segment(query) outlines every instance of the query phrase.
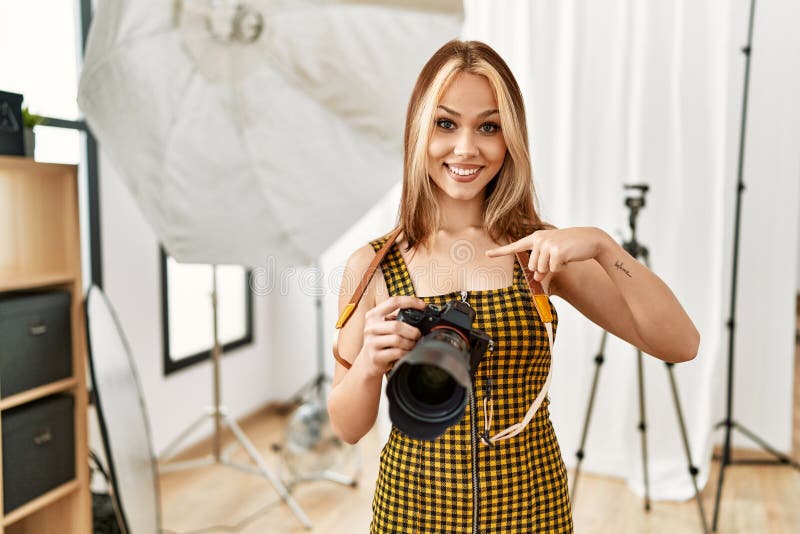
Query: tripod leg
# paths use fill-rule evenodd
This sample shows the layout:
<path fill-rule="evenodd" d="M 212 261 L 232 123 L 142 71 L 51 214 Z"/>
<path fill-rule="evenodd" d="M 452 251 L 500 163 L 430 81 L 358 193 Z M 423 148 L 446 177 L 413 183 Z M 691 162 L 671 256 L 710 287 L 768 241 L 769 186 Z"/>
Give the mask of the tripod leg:
<path fill-rule="evenodd" d="M 325 471 L 312 475 L 299 477 L 292 482 L 325 481 L 332 482 L 346 486 L 353 487 L 357 487 L 357 480 L 353 478 L 334 471 Z"/>
<path fill-rule="evenodd" d="M 732 421 L 732 425 L 748 438 L 777 459 L 777 463 L 789 465 L 795 469 L 800 470 L 800 465 L 788 456 L 778 451 L 772 447 L 762 439 L 751 431 L 744 427 L 739 423 L 735 421 Z M 771 460 L 766 462 L 774 463 Z"/>
<path fill-rule="evenodd" d="M 576 452 L 577 461 L 572 484 L 572 494 L 570 498 L 572 505 L 574 506 L 576 491 L 580 473 L 581 464 L 584 457 L 584 447 L 586 442 L 598 382 L 600 370 L 604 360 L 604 351 L 608 333 L 604 330 L 601 339 L 599 351 L 594 360 L 596 364 L 585 417 L 583 426 L 582 435 L 578 451 Z"/>
<path fill-rule="evenodd" d="M 728 418 L 722 423 L 725 427 L 725 442 L 720 461 L 720 465 L 716 492 L 712 526 L 712 531 L 715 532 L 717 531 L 721 495 L 724 482 L 724 477 L 725 471 L 730 463 L 730 457 L 731 435 L 732 423 Z"/>
<path fill-rule="evenodd" d="M 691 477 L 699 513 L 704 534 L 708 534 L 708 528 L 702 500 L 696 478 L 699 471 L 697 467 L 693 464 L 690 447 L 680 401 L 673 373 L 673 363 L 666 363 L 667 370 L 681 433 L 684 448 L 689 468 L 689 473 Z"/>
<path fill-rule="evenodd" d="M 192 434 L 207 420 L 213 415 L 213 407 L 203 414 L 194 421 L 174 439 L 166 447 L 159 456 L 159 460 L 165 462 L 169 461 L 176 453 L 180 445 Z"/>
<path fill-rule="evenodd" d="M 261 475 L 267 479 L 303 525 L 308 529 L 312 528 L 312 524 L 309 518 L 294 499 L 289 493 L 283 483 L 269 468 L 260 453 L 250 441 L 238 425 L 235 420 L 226 414 L 223 414 L 225 422 L 245 450 L 250 458 L 256 465 Z"/>
<path fill-rule="evenodd" d="M 644 507 L 646 512 L 650 512 L 651 506 L 650 500 L 649 481 L 648 456 L 647 448 L 646 417 L 645 403 L 644 384 L 643 356 L 641 351 L 637 350 L 638 389 L 639 399 L 639 407 L 640 421 L 637 429 L 640 431 L 643 466 L 644 486 L 645 496 Z"/>

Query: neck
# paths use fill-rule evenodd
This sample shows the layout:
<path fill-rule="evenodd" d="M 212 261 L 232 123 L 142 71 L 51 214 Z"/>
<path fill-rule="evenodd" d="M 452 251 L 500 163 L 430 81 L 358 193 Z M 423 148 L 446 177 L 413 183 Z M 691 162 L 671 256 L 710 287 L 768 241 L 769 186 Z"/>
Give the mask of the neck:
<path fill-rule="evenodd" d="M 437 199 L 440 215 L 440 223 L 438 231 L 453 234 L 457 234 L 465 231 L 483 228 L 483 212 L 484 198 L 483 194 L 468 200 L 453 199 L 439 190 L 437 190 Z"/>

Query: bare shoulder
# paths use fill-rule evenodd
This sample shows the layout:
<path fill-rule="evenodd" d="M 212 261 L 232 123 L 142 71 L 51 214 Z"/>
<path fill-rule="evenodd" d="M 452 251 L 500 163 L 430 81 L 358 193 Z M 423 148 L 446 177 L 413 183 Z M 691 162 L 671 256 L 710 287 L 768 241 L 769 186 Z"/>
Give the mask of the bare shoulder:
<path fill-rule="evenodd" d="M 366 244 L 354 251 L 347 260 L 344 271 L 339 294 L 340 313 L 355 292 L 376 253 L 370 244 Z M 369 308 L 374 305 L 374 296 L 368 287 L 362 298 L 362 302 L 366 300 Z"/>
<path fill-rule="evenodd" d="M 371 244 L 367 243 L 355 250 L 347 260 L 339 294 L 339 303 L 340 313 L 345 307 L 363 279 L 370 264 L 377 254 Z M 358 308 L 364 308 L 368 310 L 388 298 L 386 286 L 380 267 L 378 267 L 369 282 L 359 303 Z"/>
<path fill-rule="evenodd" d="M 367 243 L 354 251 L 347 260 L 347 268 L 353 267 L 351 268 L 364 272 L 376 254 L 371 244 Z"/>

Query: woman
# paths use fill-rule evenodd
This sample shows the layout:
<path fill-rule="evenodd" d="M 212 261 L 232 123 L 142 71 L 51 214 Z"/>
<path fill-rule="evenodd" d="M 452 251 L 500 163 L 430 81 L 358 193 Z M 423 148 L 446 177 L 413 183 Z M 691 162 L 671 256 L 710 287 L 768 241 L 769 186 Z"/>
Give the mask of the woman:
<path fill-rule="evenodd" d="M 354 252 L 347 262 L 339 307 L 346 322 L 338 339 L 339 355 L 328 407 L 334 431 L 347 442 L 356 443 L 375 423 L 384 373 L 418 342 L 420 330 L 393 318 L 401 308 L 424 309 L 426 304 L 442 305 L 454 299 L 464 300 L 477 311 L 473 327 L 489 333 L 494 344 L 475 371 L 473 396 L 463 419 L 434 441 L 413 440 L 394 427 L 381 453 L 371 532 L 454 533 L 458 532 L 519 533 L 573 532 L 565 466 L 551 425 L 546 399 L 527 426 L 507 440 L 495 441 L 486 437 L 521 420 L 539 392 L 545 390 L 552 356 L 543 323 L 526 285 L 525 266 L 550 294 L 562 297 L 600 327 L 666 362 L 684 362 L 696 356 L 700 334 L 666 285 L 599 228 L 555 228 L 542 222 L 535 209 L 524 107 L 520 89 L 505 62 L 488 45 L 473 41 L 450 41 L 432 56 L 419 76 L 407 111 L 403 187 L 396 244 L 388 243 L 380 268 L 382 276 L 373 276 L 354 310 L 346 310 L 354 284 L 366 276 L 368 265 L 391 236 L 382 236 Z M 530 250 L 526 266 L 518 254 Z"/>

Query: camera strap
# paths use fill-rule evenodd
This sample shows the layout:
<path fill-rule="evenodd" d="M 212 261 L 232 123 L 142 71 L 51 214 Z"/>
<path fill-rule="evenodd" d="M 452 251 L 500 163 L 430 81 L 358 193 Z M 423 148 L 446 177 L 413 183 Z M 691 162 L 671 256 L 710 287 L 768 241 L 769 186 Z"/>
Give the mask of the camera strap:
<path fill-rule="evenodd" d="M 369 265 L 349 302 L 339 317 L 336 324 L 336 330 L 341 329 L 347 322 L 357 306 L 376 270 L 386 256 L 399 235 L 401 230 L 400 225 L 389 234 L 389 236 L 387 240 L 372 260 Z M 347 369 L 350 369 L 352 364 L 340 356 L 338 349 L 338 334 L 333 346 L 333 355 L 335 360 Z"/>

